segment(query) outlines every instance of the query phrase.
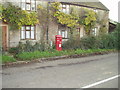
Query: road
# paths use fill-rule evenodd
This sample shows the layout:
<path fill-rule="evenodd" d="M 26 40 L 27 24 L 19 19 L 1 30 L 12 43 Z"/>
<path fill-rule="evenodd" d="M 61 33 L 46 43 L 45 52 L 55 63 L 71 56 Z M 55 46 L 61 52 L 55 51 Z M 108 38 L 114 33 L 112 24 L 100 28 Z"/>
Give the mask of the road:
<path fill-rule="evenodd" d="M 49 61 L 40 63 L 36 63 L 28 65 L 16 67 L 6 68 L 3 69 L 2 76 L 3 76 L 2 79 L 3 85 L 2 83 L 3 88 L 118 88 L 118 54 L 116 53 L 110 53 L 112 54 L 101 55 L 85 57 L 81 58 L 63 59 L 58 60 L 54 61 Z"/>

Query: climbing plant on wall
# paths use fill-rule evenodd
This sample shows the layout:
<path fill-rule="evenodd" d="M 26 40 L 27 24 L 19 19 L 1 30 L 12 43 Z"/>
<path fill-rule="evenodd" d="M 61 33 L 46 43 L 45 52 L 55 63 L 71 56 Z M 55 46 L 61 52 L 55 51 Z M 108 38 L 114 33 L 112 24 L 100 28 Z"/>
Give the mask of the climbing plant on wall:
<path fill-rule="evenodd" d="M 60 24 L 65 25 L 68 27 L 73 28 L 78 25 L 78 22 L 77 17 L 70 14 L 67 14 L 60 11 L 61 8 L 60 7 L 61 3 L 57 2 L 55 2 L 50 5 L 54 8 L 54 12 L 53 15 L 56 19 L 57 17 L 57 20 Z"/>
<path fill-rule="evenodd" d="M 12 5 L 11 3 L 7 3 L 6 6 L 2 6 L 2 16 L 0 18 L 1 19 L 8 23 L 9 25 L 10 23 L 11 29 L 20 29 L 22 25 L 34 25 L 38 23 L 37 14 L 36 12 L 29 12 L 28 14 L 28 11 L 22 10 L 20 10 L 22 9 L 17 6 Z"/>
<path fill-rule="evenodd" d="M 86 35 L 87 33 L 89 35 L 91 30 L 94 26 L 96 22 L 96 18 L 97 18 L 96 14 L 93 10 L 85 9 L 84 8 L 85 14 L 83 19 L 83 16 L 80 17 L 80 15 L 76 15 L 73 13 L 67 14 L 60 11 L 61 8 L 60 7 L 61 3 L 57 2 L 55 2 L 50 5 L 54 8 L 54 12 L 53 15 L 56 19 L 57 18 L 58 23 L 63 24 L 61 25 L 66 25 L 68 27 L 72 29 L 76 27 L 76 26 L 83 25 L 84 25 L 86 31 Z"/>
<path fill-rule="evenodd" d="M 90 35 L 91 29 L 95 26 L 97 18 L 96 20 L 97 17 L 96 14 L 93 10 L 87 10 L 86 8 L 87 13 L 85 14 L 86 18 L 84 19 L 84 23 L 87 36 L 88 35 Z"/>

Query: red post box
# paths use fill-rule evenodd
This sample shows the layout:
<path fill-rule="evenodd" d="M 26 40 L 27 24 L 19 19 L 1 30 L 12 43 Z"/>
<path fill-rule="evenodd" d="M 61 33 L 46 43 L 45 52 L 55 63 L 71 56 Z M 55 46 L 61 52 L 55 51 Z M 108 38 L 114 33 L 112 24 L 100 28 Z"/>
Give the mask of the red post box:
<path fill-rule="evenodd" d="M 60 35 L 56 35 L 55 38 L 56 50 L 61 51 L 62 49 L 62 36 Z"/>

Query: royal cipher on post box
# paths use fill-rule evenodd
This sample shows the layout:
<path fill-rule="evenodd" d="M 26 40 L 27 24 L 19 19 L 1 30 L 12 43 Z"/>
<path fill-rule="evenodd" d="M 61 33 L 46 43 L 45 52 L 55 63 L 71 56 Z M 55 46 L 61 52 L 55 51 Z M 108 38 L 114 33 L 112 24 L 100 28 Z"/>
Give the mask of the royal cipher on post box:
<path fill-rule="evenodd" d="M 62 49 L 62 36 L 60 35 L 56 35 L 55 38 L 56 50 L 61 51 Z"/>

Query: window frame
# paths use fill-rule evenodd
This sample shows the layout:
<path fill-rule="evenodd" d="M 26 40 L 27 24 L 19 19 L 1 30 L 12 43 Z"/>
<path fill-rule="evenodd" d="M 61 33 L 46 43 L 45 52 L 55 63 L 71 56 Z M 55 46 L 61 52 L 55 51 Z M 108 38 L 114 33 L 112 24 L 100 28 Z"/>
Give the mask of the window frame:
<path fill-rule="evenodd" d="M 30 0 L 30 2 L 27 2 L 27 0 L 24 1 L 26 2 L 21 1 L 21 5 L 20 6 L 23 11 L 25 9 L 27 11 L 36 11 L 37 10 L 36 7 L 36 0 Z M 34 8 L 36 9 L 32 10 L 33 3 L 34 5 Z M 27 9 L 27 5 L 29 5 L 29 9 Z M 35 2 L 33 2 L 33 1 L 34 1 Z M 24 6 L 23 7 L 23 5 L 24 5 Z M 23 10 L 23 8 L 24 8 L 24 9 Z"/>
<path fill-rule="evenodd" d="M 70 5 L 68 4 L 62 4 L 62 6 L 60 7 L 62 7 L 61 11 L 64 13 L 69 14 L 70 12 Z M 65 11 L 64 12 L 64 10 L 65 10 Z"/>
<path fill-rule="evenodd" d="M 68 31 L 66 30 L 62 30 L 64 29 L 60 30 L 59 29 L 58 34 L 62 36 L 62 40 L 63 39 L 68 39 Z M 62 35 L 62 32 L 64 32 L 64 38 Z"/>
<path fill-rule="evenodd" d="M 93 35 L 97 36 L 97 32 L 98 28 L 96 27 L 95 26 L 92 30 L 92 35 Z"/>
<path fill-rule="evenodd" d="M 33 25 L 34 27 L 34 39 L 31 38 L 31 33 L 32 29 L 31 30 L 32 25 L 23 25 L 25 26 L 21 26 L 24 27 L 24 30 L 22 30 L 22 27 L 20 30 L 20 40 L 32 40 L 36 40 L 36 25 Z M 30 37 L 29 35 L 30 38 L 26 38 L 26 31 L 28 31 L 30 32 Z M 24 34 L 24 39 L 21 37 L 22 35 L 22 31 L 25 31 Z M 28 30 L 26 30 L 26 27 L 29 26 L 31 28 Z"/>

